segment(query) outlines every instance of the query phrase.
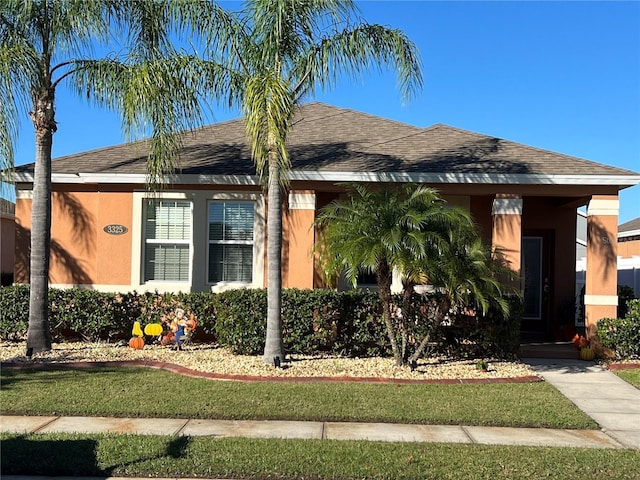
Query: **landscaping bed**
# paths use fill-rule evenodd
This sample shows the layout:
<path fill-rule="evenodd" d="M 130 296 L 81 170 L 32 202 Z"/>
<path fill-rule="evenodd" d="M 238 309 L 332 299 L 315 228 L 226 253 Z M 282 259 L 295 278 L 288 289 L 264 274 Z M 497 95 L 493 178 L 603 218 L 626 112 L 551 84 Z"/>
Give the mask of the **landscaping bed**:
<path fill-rule="evenodd" d="M 25 342 L 1 342 L 0 347 L 0 359 L 3 363 L 34 364 L 53 364 L 87 362 L 137 361 L 158 365 L 164 364 L 175 365 L 197 372 L 241 377 L 324 378 L 329 377 L 338 379 L 373 378 L 414 380 L 507 379 L 535 379 L 536 375 L 530 367 L 518 361 L 509 361 L 485 359 L 489 365 L 486 371 L 479 368 L 478 360 L 453 360 L 442 358 L 431 358 L 419 360 L 416 370 L 405 367 L 397 367 L 392 358 L 353 358 L 324 355 L 290 355 L 280 369 L 264 362 L 261 356 L 234 355 L 224 348 L 204 343 L 187 345 L 182 351 L 175 351 L 159 345 L 147 345 L 141 350 L 134 350 L 124 343 L 102 343 L 74 342 L 53 344 L 51 352 L 35 354 L 30 358 L 25 357 Z"/>

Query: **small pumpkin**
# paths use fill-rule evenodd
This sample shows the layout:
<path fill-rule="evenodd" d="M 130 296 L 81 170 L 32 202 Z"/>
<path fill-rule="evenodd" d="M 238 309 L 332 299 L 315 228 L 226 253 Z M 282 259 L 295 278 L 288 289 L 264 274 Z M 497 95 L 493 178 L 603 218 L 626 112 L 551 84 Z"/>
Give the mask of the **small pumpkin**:
<path fill-rule="evenodd" d="M 134 349 L 143 349 L 145 344 L 144 339 L 141 337 L 135 336 L 131 338 L 129 342 L 129 346 Z"/>
<path fill-rule="evenodd" d="M 582 360 L 589 361 L 593 360 L 595 357 L 595 353 L 593 349 L 589 347 L 582 347 L 580 351 L 580 357 Z"/>
<path fill-rule="evenodd" d="M 147 324 L 144 328 L 144 334 L 150 336 L 158 336 L 162 334 L 163 330 L 163 328 L 161 324 L 157 323 L 150 323 L 152 324 Z"/>

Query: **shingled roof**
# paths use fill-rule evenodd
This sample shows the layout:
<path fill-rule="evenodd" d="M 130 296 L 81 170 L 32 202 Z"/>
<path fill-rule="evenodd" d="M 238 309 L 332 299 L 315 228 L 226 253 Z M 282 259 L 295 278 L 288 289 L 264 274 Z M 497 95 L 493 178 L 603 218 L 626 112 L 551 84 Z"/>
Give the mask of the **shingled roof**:
<path fill-rule="evenodd" d="M 637 235 L 640 230 L 640 217 L 634 219 L 619 225 L 618 230 L 620 236 L 624 236 Z"/>
<path fill-rule="evenodd" d="M 540 179 L 561 176 L 581 177 L 613 177 L 617 185 L 633 185 L 640 181 L 638 173 L 440 124 L 425 129 L 364 113 L 315 102 L 300 106 L 294 121 L 288 143 L 292 166 L 292 179 L 323 179 L 335 181 L 351 175 L 393 176 L 400 173 L 405 178 L 439 181 L 467 179 L 480 182 L 505 176 L 513 183 L 519 178 Z M 243 119 L 238 119 L 207 126 L 185 133 L 178 175 L 215 176 L 255 176 L 255 170 L 245 135 Z M 145 175 L 148 141 L 139 141 L 80 153 L 55 159 L 52 165 L 54 180 L 57 175 Z M 33 170 L 33 164 L 15 169 L 25 180 Z"/>

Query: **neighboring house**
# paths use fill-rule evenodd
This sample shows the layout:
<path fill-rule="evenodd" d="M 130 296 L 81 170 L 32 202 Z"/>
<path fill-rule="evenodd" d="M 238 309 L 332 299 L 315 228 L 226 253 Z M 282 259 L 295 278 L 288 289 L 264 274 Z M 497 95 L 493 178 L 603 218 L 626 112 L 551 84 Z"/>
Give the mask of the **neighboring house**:
<path fill-rule="evenodd" d="M 636 173 L 440 124 L 421 128 L 351 110 L 314 102 L 298 109 L 288 144 L 292 163 L 288 195 L 284 199 L 283 238 L 283 287 L 320 288 L 325 286 L 311 251 L 316 237 L 313 224 L 317 211 L 346 191 L 343 182 L 386 183 L 416 182 L 431 185 L 450 203 L 469 209 L 485 239 L 503 252 L 512 269 L 520 273 L 526 302 L 522 329 L 529 338 L 547 339 L 558 321 L 554 312 L 575 295 L 576 208 L 587 205 L 590 225 L 594 235 L 586 246 L 590 269 L 587 279 L 587 317 L 592 323 L 610 314 L 617 301 L 615 240 L 617 236 L 618 190 L 640 182 Z M 170 177 L 171 187 L 154 197 L 145 191 L 145 141 L 115 146 L 54 159 L 52 167 L 53 204 L 51 286 L 78 286 L 112 291 L 219 291 L 226 288 L 261 287 L 266 285 L 265 236 L 265 195 L 255 172 L 241 119 L 212 125 L 185 133 L 179 171 Z M 29 237 L 33 164 L 17 168 L 16 236 L 23 241 Z M 28 258 L 27 243 L 17 242 L 17 281 L 27 282 Z"/>
<path fill-rule="evenodd" d="M 9 283 L 13 277 L 14 267 L 15 243 L 15 204 L 7 199 L 0 198 L 0 273 L 2 276 L 2 284 Z"/>
<path fill-rule="evenodd" d="M 627 285 L 633 289 L 636 297 L 640 299 L 640 217 L 618 226 L 617 251 L 617 285 Z M 586 213 L 578 210 L 577 225 L 576 250 L 576 291 L 578 294 L 585 284 L 587 266 L 586 256 L 587 234 L 587 217 Z"/>

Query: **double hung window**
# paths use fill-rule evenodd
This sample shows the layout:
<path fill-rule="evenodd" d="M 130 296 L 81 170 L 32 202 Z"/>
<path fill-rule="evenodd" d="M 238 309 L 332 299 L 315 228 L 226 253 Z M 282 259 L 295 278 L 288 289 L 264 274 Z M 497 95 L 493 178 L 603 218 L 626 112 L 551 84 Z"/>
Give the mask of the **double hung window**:
<path fill-rule="evenodd" d="M 184 200 L 163 200 L 150 200 L 146 203 L 144 231 L 144 281 L 188 282 L 190 269 L 191 217 L 191 202 Z"/>
<path fill-rule="evenodd" d="M 230 282 L 253 283 L 255 201 L 243 201 L 215 200 L 209 202 L 208 215 L 208 283 Z"/>

